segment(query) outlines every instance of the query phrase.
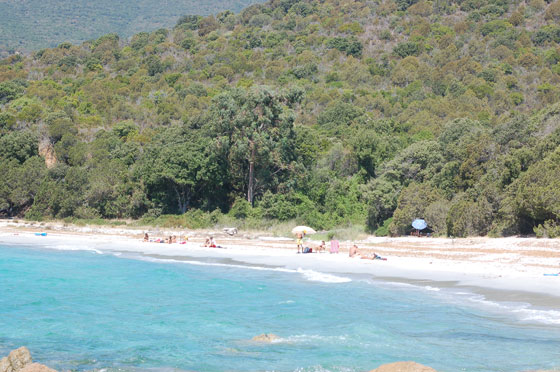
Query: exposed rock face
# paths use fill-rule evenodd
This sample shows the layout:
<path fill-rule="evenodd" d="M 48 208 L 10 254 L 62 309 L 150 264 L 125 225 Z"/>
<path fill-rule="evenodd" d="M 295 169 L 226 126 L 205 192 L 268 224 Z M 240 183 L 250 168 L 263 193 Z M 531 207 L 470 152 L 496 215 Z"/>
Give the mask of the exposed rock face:
<path fill-rule="evenodd" d="M 262 334 L 252 338 L 252 341 L 258 342 L 262 342 L 269 343 L 274 341 L 280 339 L 280 337 L 274 334 Z"/>
<path fill-rule="evenodd" d="M 40 142 L 38 150 L 39 150 L 39 154 L 44 158 L 46 166 L 50 169 L 51 168 L 56 165 L 57 161 L 53 145 L 49 142 L 47 141 L 44 141 Z"/>
<path fill-rule="evenodd" d="M 417 363 L 408 361 L 409 362 L 397 362 L 383 365 L 369 372 L 438 372 L 430 367 L 425 366 Z"/>
<path fill-rule="evenodd" d="M 32 363 L 32 359 L 29 350 L 25 347 L 21 347 L 17 349 L 12 351 L 11 351 L 9 355 L 5 357 L 0 360 L 0 372 L 56 372 L 56 371 L 38 363 Z"/>

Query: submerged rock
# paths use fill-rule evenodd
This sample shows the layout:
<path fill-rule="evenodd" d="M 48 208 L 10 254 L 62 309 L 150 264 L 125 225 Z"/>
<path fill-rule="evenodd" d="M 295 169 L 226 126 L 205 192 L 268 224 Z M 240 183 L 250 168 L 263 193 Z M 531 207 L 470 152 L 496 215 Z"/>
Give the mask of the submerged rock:
<path fill-rule="evenodd" d="M 430 367 L 425 366 L 415 362 L 408 361 L 406 362 L 397 362 L 383 365 L 369 372 L 437 372 L 436 370 Z"/>
<path fill-rule="evenodd" d="M 50 368 L 38 363 L 32 363 L 32 359 L 29 350 L 25 347 L 21 347 L 17 349 L 10 352 L 8 356 L 1 359 L 0 362 L 0 372 L 57 372 Z"/>
<path fill-rule="evenodd" d="M 262 342 L 269 343 L 280 339 L 280 337 L 274 334 L 262 334 L 252 338 L 252 341 L 258 342 Z"/>

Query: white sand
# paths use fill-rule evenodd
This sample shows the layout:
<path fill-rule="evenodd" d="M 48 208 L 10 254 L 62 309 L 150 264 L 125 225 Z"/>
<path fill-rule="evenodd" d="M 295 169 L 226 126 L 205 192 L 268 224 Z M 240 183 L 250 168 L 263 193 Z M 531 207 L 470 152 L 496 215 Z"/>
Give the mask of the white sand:
<path fill-rule="evenodd" d="M 47 248 L 65 250 L 94 250 L 98 252 L 137 252 L 148 256 L 153 255 L 175 258 L 187 257 L 232 259 L 241 263 L 272 266 L 295 270 L 312 270 L 319 273 L 348 274 L 365 274 L 377 277 L 387 277 L 414 280 L 450 281 L 463 285 L 503 290 L 522 291 L 550 296 L 552 304 L 560 304 L 560 277 L 542 275 L 546 273 L 560 273 L 560 239 L 512 238 L 479 238 L 457 239 L 404 237 L 400 238 L 380 238 L 372 237 L 357 243 L 363 253 L 374 252 L 388 259 L 386 261 L 349 258 L 346 250 L 355 242 L 341 242 L 341 253 L 297 254 L 295 241 L 291 239 L 239 234 L 233 238 L 218 231 L 213 232 L 205 231 L 189 232 L 190 238 L 186 245 L 141 242 L 144 231 L 109 227 L 100 228 L 68 226 L 57 224 L 40 225 L 2 220 L 0 224 L 0 244 L 12 244 L 35 245 Z M 205 235 L 213 234 L 217 242 L 228 249 L 204 248 L 200 247 Z M 160 237 L 178 234 L 172 231 L 158 231 Z M 47 237 L 35 236 L 34 232 L 48 232 Z M 314 247 L 318 242 L 308 241 L 307 245 Z"/>

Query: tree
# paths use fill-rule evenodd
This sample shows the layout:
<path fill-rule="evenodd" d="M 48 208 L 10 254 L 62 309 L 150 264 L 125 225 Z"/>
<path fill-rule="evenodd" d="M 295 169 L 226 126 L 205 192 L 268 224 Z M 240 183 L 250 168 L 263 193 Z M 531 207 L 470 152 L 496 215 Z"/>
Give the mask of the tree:
<path fill-rule="evenodd" d="M 266 87 L 258 87 L 251 90 L 235 89 L 220 95 L 215 99 L 211 111 L 210 121 L 216 136 L 215 145 L 226 156 L 230 173 L 237 183 L 237 187 L 246 192 L 247 199 L 252 205 L 257 190 L 265 190 L 277 183 L 280 176 L 289 170 L 291 162 L 294 158 L 295 135 L 293 125 L 295 116 L 289 108 L 297 102 Z"/>
<path fill-rule="evenodd" d="M 402 187 L 398 181 L 385 177 L 379 177 L 371 180 L 367 185 L 363 186 L 362 190 L 367 206 L 367 215 L 366 224 L 369 230 L 373 232 L 383 224 L 383 222 L 392 216 L 393 212 L 397 205 L 397 198 Z"/>
<path fill-rule="evenodd" d="M 422 184 L 412 183 L 401 191 L 398 201 L 398 205 L 393 215 L 393 219 L 388 229 L 392 235 L 404 235 L 408 233 L 412 230 L 411 224 L 414 219 L 419 218 L 424 218 L 431 228 L 432 221 L 426 220 L 426 211 L 427 207 L 443 199 L 439 191 L 427 183 Z"/>
<path fill-rule="evenodd" d="M 15 131 L 0 137 L 0 161 L 14 159 L 22 163 L 26 161 L 29 158 L 38 154 L 38 140 L 36 135 L 30 131 Z"/>
<path fill-rule="evenodd" d="M 73 216 L 78 209 L 85 207 L 85 191 L 87 188 L 88 174 L 86 169 L 82 167 L 71 167 L 63 163 L 58 163 L 55 167 L 48 170 L 47 175 L 40 183 L 31 209 L 26 215 L 36 218 L 46 216 L 59 218 L 63 218 Z"/>
<path fill-rule="evenodd" d="M 523 233 L 531 232 L 534 227 L 549 220 L 559 222 L 560 220 L 560 147 L 545 158 L 532 166 L 508 187 L 507 196 L 503 202 L 502 213 L 512 212 L 517 218 L 519 231 Z"/>
<path fill-rule="evenodd" d="M 192 203 L 196 196 L 206 189 L 213 190 L 221 184 L 221 178 L 218 171 L 219 165 L 214 156 L 209 151 L 210 145 L 209 140 L 194 130 L 189 131 L 183 127 L 172 127 L 163 131 L 156 137 L 151 145 L 146 148 L 136 170 L 136 177 L 142 182 L 146 184 L 149 198 L 157 205 L 161 205 L 165 210 L 185 213 Z M 171 201 L 174 201 L 176 208 L 171 206 Z"/>
<path fill-rule="evenodd" d="M 0 174 L 3 174 L 0 178 L 0 212 L 3 212 L 10 216 L 18 214 L 27 208 L 32 204 L 46 173 L 46 167 L 43 159 L 37 156 L 29 157 L 22 165 L 16 159 L 4 160 L 0 161 Z"/>

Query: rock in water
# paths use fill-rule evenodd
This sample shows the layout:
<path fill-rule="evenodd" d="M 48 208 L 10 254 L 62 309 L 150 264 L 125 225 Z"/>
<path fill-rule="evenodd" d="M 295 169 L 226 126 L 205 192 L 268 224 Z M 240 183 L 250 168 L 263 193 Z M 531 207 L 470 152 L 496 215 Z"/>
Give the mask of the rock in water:
<path fill-rule="evenodd" d="M 280 339 L 280 337 L 274 334 L 262 334 L 252 338 L 252 341 L 259 342 L 264 342 L 269 343 Z"/>
<path fill-rule="evenodd" d="M 11 351 L 9 355 L 5 357 L 0 360 L 0 372 L 58 372 L 39 363 L 32 363 L 32 359 L 29 350 L 25 347 L 21 347 L 17 349 L 12 351 Z"/>
<path fill-rule="evenodd" d="M 12 351 L 11 351 L 9 355 L 5 357 L 0 360 L 0 372 L 16 372 L 20 370 L 28 364 L 32 363 L 32 359 L 29 350 L 25 347 L 21 347 L 17 349 Z"/>
<path fill-rule="evenodd" d="M 57 372 L 57 371 L 46 366 L 38 363 L 32 363 L 27 365 L 23 368 L 18 371 L 19 372 Z"/>
<path fill-rule="evenodd" d="M 425 366 L 414 362 L 397 362 L 383 365 L 369 372 L 438 372 L 430 367 Z"/>

